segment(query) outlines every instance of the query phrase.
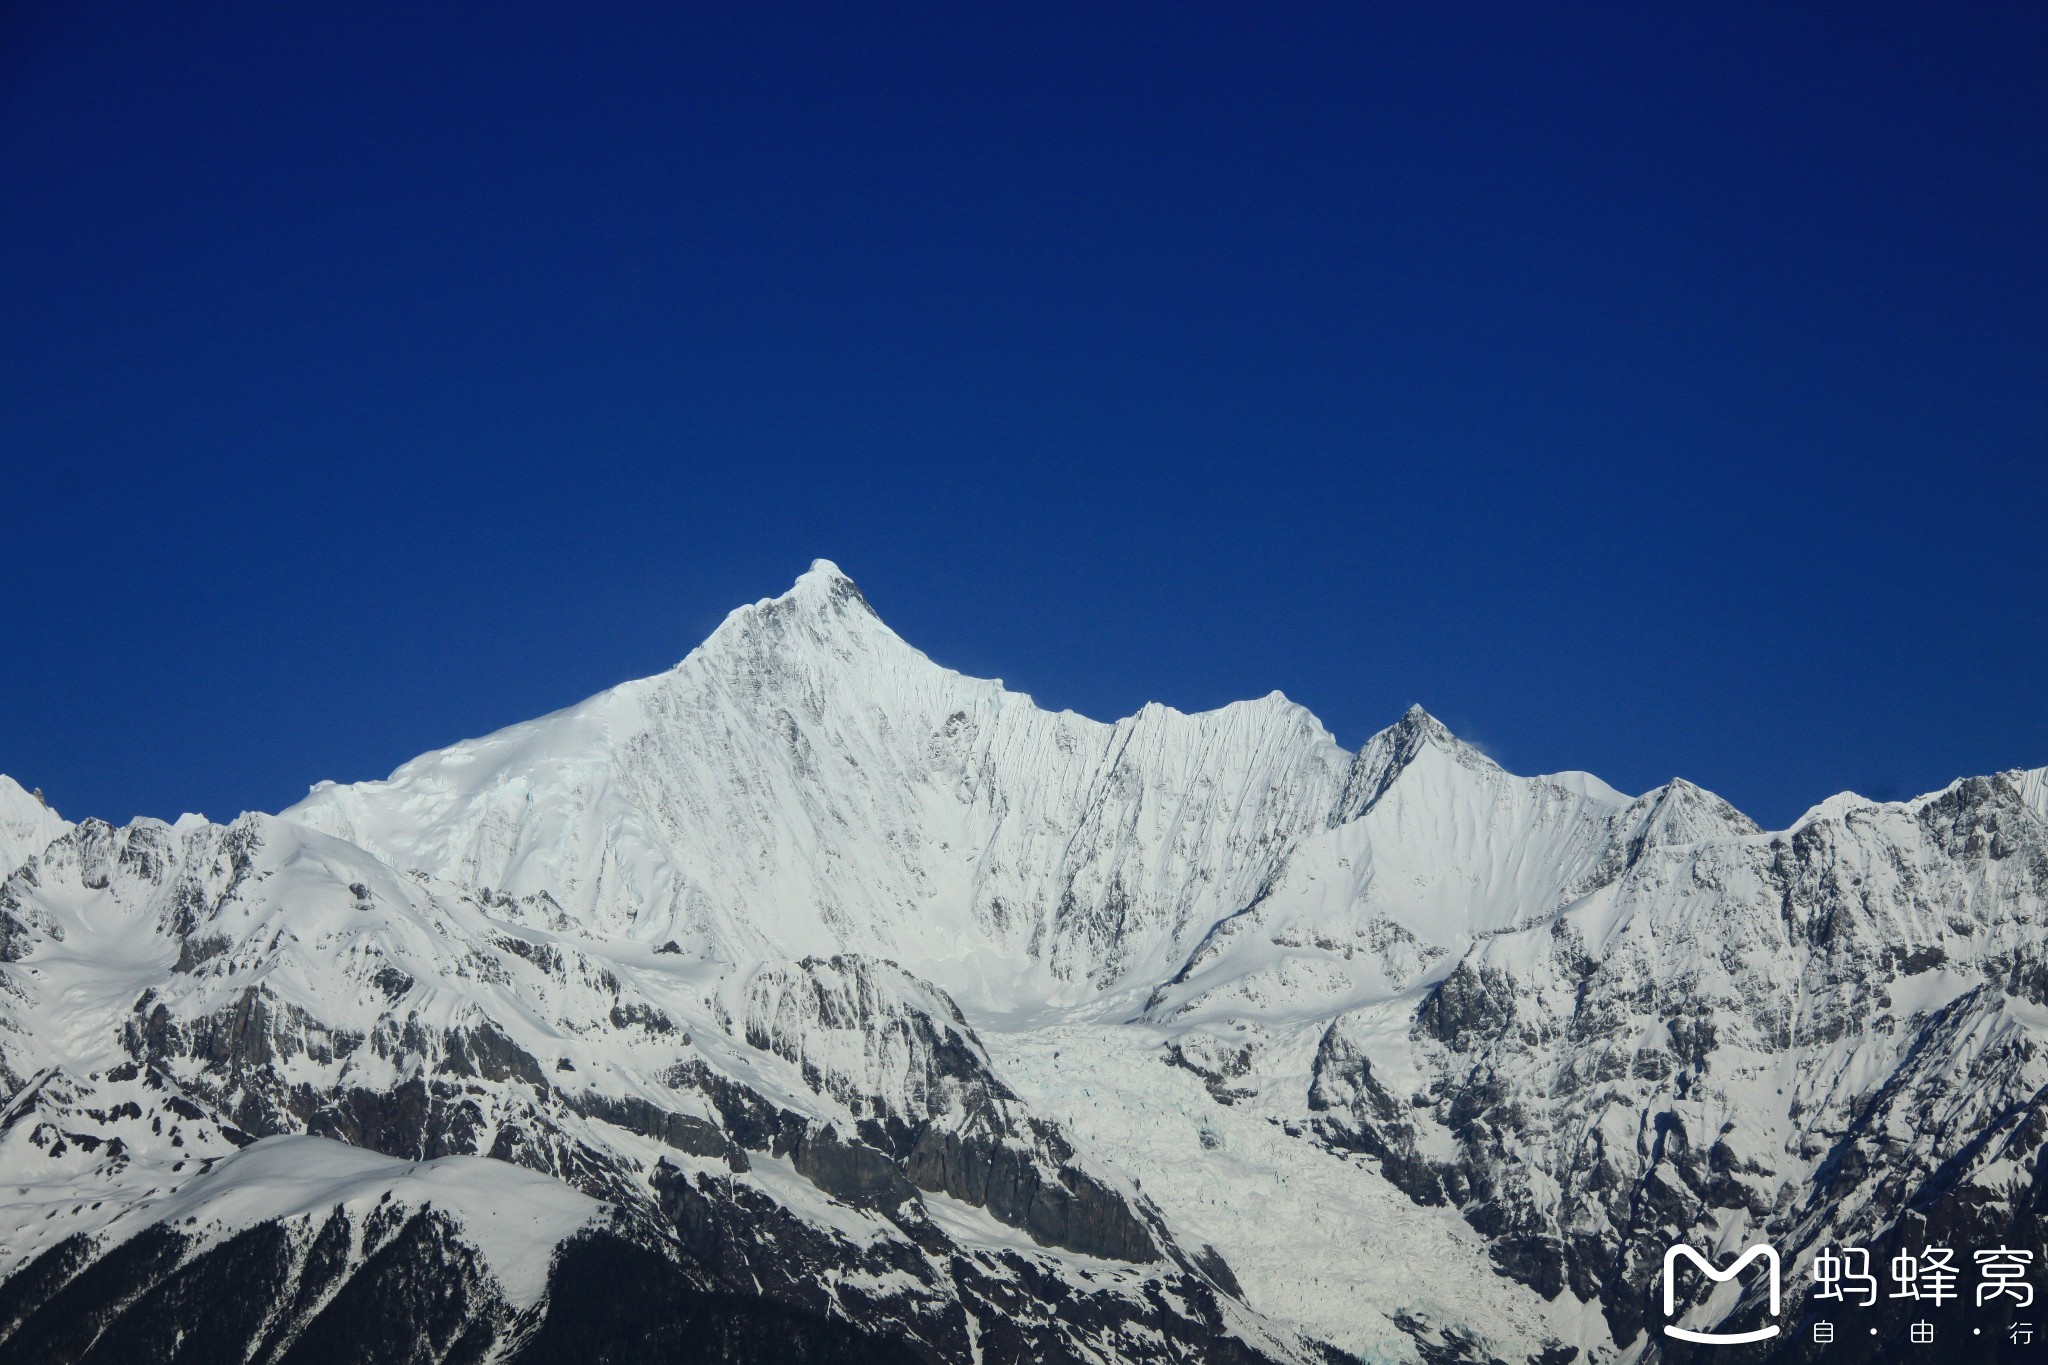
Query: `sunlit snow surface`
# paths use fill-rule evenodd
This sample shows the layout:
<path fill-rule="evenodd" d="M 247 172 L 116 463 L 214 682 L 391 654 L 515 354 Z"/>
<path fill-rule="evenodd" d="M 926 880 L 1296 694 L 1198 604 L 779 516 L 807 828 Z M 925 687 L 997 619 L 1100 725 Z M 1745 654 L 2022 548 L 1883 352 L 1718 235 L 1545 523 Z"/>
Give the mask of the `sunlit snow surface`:
<path fill-rule="evenodd" d="M 71 828 L 59 815 L 5 774 L 0 774 L 0 876 L 13 869 Z"/>
<path fill-rule="evenodd" d="M 1085 1148 L 1131 1174 L 1189 1241 L 1222 1248 L 1250 1302 L 1322 1339 L 1368 1358 L 1410 1359 L 1413 1342 L 1389 1321 L 1397 1310 L 1429 1323 L 1484 1324 L 1490 1347 L 1503 1359 L 1519 1358 L 1545 1342 L 1579 1335 L 1575 1300 L 1552 1306 L 1489 1271 L 1482 1239 L 1448 1209 L 1422 1209 L 1376 1176 L 1367 1158 L 1338 1155 L 1287 1134 L 1282 1125 L 1298 1122 L 1315 1034 L 1278 1039 L 1260 1080 L 1272 1098 L 1219 1106 L 1192 1072 L 1158 1064 L 1160 1035 L 1149 1030 L 1079 1025 L 987 1036 L 1002 1072 L 1038 1111 L 1063 1123 Z"/>
<path fill-rule="evenodd" d="M 263 1140 L 186 1178 L 159 1171 L 167 1183 L 144 1191 L 130 1204 L 108 1201 L 103 1229 L 118 1236 L 159 1220 L 211 1240 L 271 1218 L 294 1219 L 342 1208 L 362 1215 L 391 1197 L 403 1208 L 437 1210 L 452 1217 L 489 1264 L 508 1303 L 522 1309 L 542 1297 L 553 1250 L 563 1239 L 591 1223 L 603 1206 L 560 1182 L 501 1161 L 464 1155 L 414 1163 L 322 1138 L 283 1136 Z M 47 1182 L 33 1189 L 36 1199 L 15 1204 L 0 1196 L 0 1217 L 9 1220 L 8 1254 L 11 1262 L 46 1240 L 37 1224 L 65 1200 L 105 1199 L 109 1192 L 103 1183 L 81 1178 L 65 1186 Z M 78 1231 L 80 1220 L 66 1219 L 65 1232 Z"/>
<path fill-rule="evenodd" d="M 2048 870 L 2048 769 L 2002 774 L 1902 804 L 1836 796 L 1777 834 L 1681 780 L 1634 799 L 1583 773 L 1513 777 L 1416 709 L 1353 755 L 1280 694 L 1193 716 L 1156 706 L 1103 725 L 940 667 L 894 635 L 841 573 L 822 561 L 785 596 L 738 610 L 678 667 L 515 728 L 414 759 L 384 782 L 321 786 L 281 817 L 71 826 L 0 778 L 0 910 L 8 937 L 0 1042 L 13 1096 L 0 1123 L 0 1270 L 78 1231 L 115 1237 L 167 1217 L 196 1232 L 390 1198 L 453 1218 L 517 1307 L 540 1296 L 553 1248 L 615 1199 L 643 1198 L 657 1162 L 785 1209 L 837 1251 L 831 1293 L 846 1313 L 934 1291 L 904 1256 L 942 1267 L 956 1247 L 996 1274 L 1018 1256 L 1085 1293 L 1182 1292 L 1171 1264 L 1132 1265 L 1049 1245 L 979 1206 L 927 1188 L 901 1220 L 830 1195 L 780 1152 L 734 1162 L 621 1126 L 624 1113 L 659 1113 L 716 1132 L 707 1075 L 844 1135 L 880 1113 L 946 1133 L 1056 1123 L 1079 1171 L 1141 1212 L 1186 1256 L 1219 1256 L 1244 1294 L 1223 1307 L 1228 1327 L 1278 1358 L 1310 1358 L 1306 1337 L 1372 1358 L 1415 1360 L 1417 1340 L 1468 1339 L 1505 1360 L 1568 1342 L 1595 1358 L 1634 1358 L 1645 1346 L 1570 1287 L 1548 1298 L 1508 1274 L 1456 1198 L 1418 1199 L 1426 1181 L 1484 1181 L 1493 1210 L 1531 1235 L 1611 1246 L 1628 1200 L 1693 1179 L 1643 1135 L 1674 1121 L 1735 1181 L 1683 1231 L 1734 1245 L 1770 1220 L 1795 1261 L 1827 1227 L 1882 1216 L 1871 1185 L 1803 1216 L 1800 1193 L 1859 1113 L 1906 1180 L 2042 1089 L 2042 1005 L 1986 980 L 2040 961 Z M 431 1073 L 465 1092 L 460 1154 L 386 1156 L 314 1137 L 244 1135 L 309 1124 L 279 1096 L 339 1097 L 388 1094 Z M 2020 1153 L 1986 1149 L 1973 1178 L 1994 1189 L 2021 1177 Z M 168 1107 L 179 1086 L 218 1100 L 197 1120 Z M 236 1042 L 251 1019 L 269 1041 L 254 1064 Z M 1702 1322 L 1730 1309 L 1732 1295 L 1687 1309 Z"/>

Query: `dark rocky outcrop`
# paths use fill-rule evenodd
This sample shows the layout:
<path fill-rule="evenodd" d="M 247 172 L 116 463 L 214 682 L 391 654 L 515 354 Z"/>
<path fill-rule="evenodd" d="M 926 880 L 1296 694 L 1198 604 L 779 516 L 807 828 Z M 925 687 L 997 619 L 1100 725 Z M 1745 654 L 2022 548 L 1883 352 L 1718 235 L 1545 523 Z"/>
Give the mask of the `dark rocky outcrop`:
<path fill-rule="evenodd" d="M 351 1265 L 349 1221 L 337 1210 L 306 1245 L 283 1223 L 260 1223 L 203 1252 L 179 1232 L 159 1225 L 102 1254 L 82 1237 L 52 1248 L 0 1286 L 0 1363 L 28 1365 L 362 1365 L 476 1365 L 496 1352 L 512 1365 L 850 1365 L 909 1365 L 930 1356 L 822 1313 L 714 1288 L 684 1260 L 599 1229 L 570 1240 L 557 1255 L 544 1302 L 523 1317 L 506 1307 L 450 1224 L 430 1212 L 395 1216 L 363 1230 L 373 1250 Z"/>
<path fill-rule="evenodd" d="M 571 1241 L 561 1249 L 553 1271 L 546 1311 L 536 1331 L 511 1359 L 511 1365 L 659 1365 L 686 1360 L 711 1365 L 909 1365 L 927 1358 L 899 1341 L 871 1335 L 844 1321 L 755 1297 L 707 1291 L 671 1259 L 616 1237 L 596 1234 Z"/>
<path fill-rule="evenodd" d="M 823 1125 L 806 1132 L 792 1153 L 794 1169 L 821 1189 L 848 1204 L 893 1210 L 915 1196 L 915 1189 L 902 1170 L 886 1154 L 861 1142 L 844 1140 L 831 1125 Z"/>
<path fill-rule="evenodd" d="M 663 1109 L 637 1096 L 609 1096 L 595 1090 L 565 1097 L 576 1111 L 651 1138 L 686 1154 L 723 1160 L 735 1173 L 750 1169 L 746 1151 L 716 1124 L 696 1116 Z"/>
<path fill-rule="evenodd" d="M 994 1138 L 930 1131 L 919 1142 L 905 1163 L 905 1174 L 916 1187 L 943 1193 L 987 1209 L 1002 1222 L 1023 1229 L 1044 1244 L 1135 1263 L 1158 1261 L 1160 1253 L 1149 1231 L 1130 1210 L 1123 1197 L 1076 1167 L 1063 1164 L 1049 1180 L 1032 1152 Z"/>

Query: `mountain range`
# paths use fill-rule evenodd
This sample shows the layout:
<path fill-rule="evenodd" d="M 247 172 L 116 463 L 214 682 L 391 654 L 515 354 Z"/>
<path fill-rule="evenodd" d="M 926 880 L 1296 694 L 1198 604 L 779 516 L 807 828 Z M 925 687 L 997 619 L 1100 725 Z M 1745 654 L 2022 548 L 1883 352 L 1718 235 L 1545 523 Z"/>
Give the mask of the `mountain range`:
<path fill-rule="evenodd" d="M 1581 772 L 1515 777 L 1416 707 L 1353 753 L 1280 693 L 1191 716 L 1157 704 L 1107 725 L 939 666 L 888 629 L 847 576 L 821 560 L 784 595 L 740 608 L 674 669 L 268 814 L 70 824 L 9 778 L 0 788 L 0 1360 L 116 1362 L 926 1361 L 931 1362 L 1631 1362 L 1668 1358 L 1654 1280 L 1672 1242 L 1727 1252 L 1770 1239 L 1795 1283 L 1820 1247 L 1930 1236 L 2041 1241 L 2048 1082 L 2048 767 L 1969 778 L 1908 802 L 1832 796 L 1777 832 L 1682 779 L 1633 797 Z M 1731 1282 L 1680 1305 L 1692 1327 L 1756 1321 L 1760 1298 Z M 1904 1322 L 1886 1309 L 1868 1350 L 1888 1349 Z"/>

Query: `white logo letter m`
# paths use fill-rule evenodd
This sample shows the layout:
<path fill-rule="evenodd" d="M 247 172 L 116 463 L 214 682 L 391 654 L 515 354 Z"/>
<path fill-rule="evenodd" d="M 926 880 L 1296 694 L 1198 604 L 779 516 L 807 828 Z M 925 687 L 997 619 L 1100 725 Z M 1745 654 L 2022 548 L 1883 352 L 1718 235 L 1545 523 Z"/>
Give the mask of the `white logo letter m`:
<path fill-rule="evenodd" d="M 1663 1306 L 1667 1318 L 1674 1314 L 1676 1302 L 1675 1270 L 1681 1256 L 1692 1261 L 1711 1281 L 1730 1282 L 1753 1261 L 1761 1258 L 1769 1269 L 1769 1314 L 1775 1318 L 1780 1312 L 1780 1270 L 1778 1257 L 1772 1245 L 1760 1244 L 1748 1248 L 1723 1271 L 1690 1247 L 1682 1244 L 1668 1248 L 1664 1261 Z M 1776 1335 L 1781 1329 L 1776 1323 L 1746 1332 L 1722 1334 L 1694 1331 L 1668 1324 L 1663 1329 L 1669 1337 L 1702 1344 L 1738 1344 L 1764 1340 Z"/>

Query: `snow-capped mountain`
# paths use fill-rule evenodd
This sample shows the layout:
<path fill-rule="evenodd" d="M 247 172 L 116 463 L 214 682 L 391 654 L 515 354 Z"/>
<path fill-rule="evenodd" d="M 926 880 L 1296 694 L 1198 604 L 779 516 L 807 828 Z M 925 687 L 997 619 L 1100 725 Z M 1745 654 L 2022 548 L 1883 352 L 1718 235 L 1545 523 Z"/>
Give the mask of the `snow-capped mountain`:
<path fill-rule="evenodd" d="M 1795 1274 L 1815 1247 L 1922 1227 L 2033 1236 L 2048 1079 L 2048 768 L 1965 780 L 1909 803 L 1835 797 L 1776 833 L 1682 780 L 1633 799 L 1582 773 L 1513 777 L 1416 708 L 1353 755 L 1280 694 L 1194 716 L 1157 706 L 1104 725 L 942 668 L 893 634 L 847 577 L 822 560 L 784 596 L 739 609 L 676 668 L 352 786 L 324 783 L 282 815 L 72 825 L 0 780 L 0 1359 L 646 1361 L 682 1333 L 714 1360 L 1146 1361 L 1641 1360 L 1659 1355 L 1649 1288 L 1665 1245 L 1777 1241 Z M 1732 1293 L 1689 1305 L 1695 1324 L 1755 1313 Z"/>
<path fill-rule="evenodd" d="M 853 951 L 891 958 L 982 1012 L 1122 1006 L 1171 973 L 1211 924 L 1254 900 L 1296 840 L 1328 818 L 1350 760 L 1309 713 L 1278 695 L 1193 717 L 1155 705 L 1114 726 L 1037 708 L 1029 698 L 939 667 L 884 626 L 851 581 L 821 562 L 784 597 L 737 611 L 670 673 L 619 687 L 563 712 L 414 760 L 384 782 L 320 787 L 285 817 L 360 845 L 395 867 L 431 869 L 467 888 L 551 897 L 574 922 L 613 938 L 678 946 L 685 956 L 734 963 Z"/>

